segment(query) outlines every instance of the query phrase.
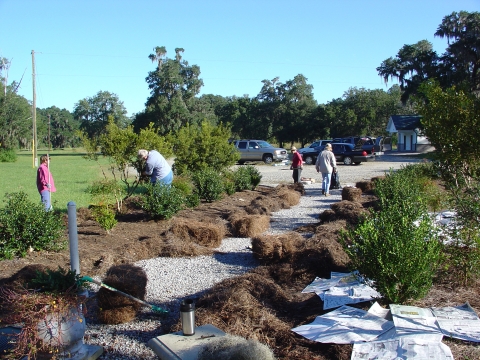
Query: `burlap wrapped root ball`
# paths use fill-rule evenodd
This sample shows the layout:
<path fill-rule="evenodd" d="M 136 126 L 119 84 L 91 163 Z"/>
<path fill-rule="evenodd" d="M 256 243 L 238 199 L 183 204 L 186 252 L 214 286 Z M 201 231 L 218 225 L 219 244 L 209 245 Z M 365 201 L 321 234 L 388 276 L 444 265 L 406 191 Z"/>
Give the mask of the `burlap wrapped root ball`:
<path fill-rule="evenodd" d="M 242 337 L 227 334 L 226 336 L 214 338 L 199 352 L 198 360 L 216 360 L 220 359 L 225 360 L 274 360 L 275 358 L 273 352 L 268 346 L 263 344 L 256 340 L 252 339 L 248 340 Z"/>
<path fill-rule="evenodd" d="M 98 292 L 97 296 L 98 312 L 98 318 L 100 322 L 107 324 L 119 324 L 129 322 L 133 320 L 143 305 L 123 295 L 105 288 L 101 287 Z M 145 299 L 147 280 L 147 276 L 145 272 L 142 268 L 129 264 L 125 264 L 111 267 L 108 271 L 103 283 L 141 300 Z"/>

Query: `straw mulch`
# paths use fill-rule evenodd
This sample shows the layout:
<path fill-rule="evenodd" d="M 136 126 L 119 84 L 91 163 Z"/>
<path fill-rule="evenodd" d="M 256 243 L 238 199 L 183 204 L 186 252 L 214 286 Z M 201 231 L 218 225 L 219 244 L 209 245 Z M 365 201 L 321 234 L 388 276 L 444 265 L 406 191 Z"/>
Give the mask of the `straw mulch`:
<path fill-rule="evenodd" d="M 106 324 L 119 324 L 129 322 L 133 320 L 143 305 L 123 295 L 100 286 L 97 296 L 97 301 L 98 307 L 97 316 L 99 321 Z M 145 272 L 142 268 L 128 264 L 113 267 L 109 269 L 103 283 L 141 300 L 145 299 L 147 280 L 147 276 Z"/>

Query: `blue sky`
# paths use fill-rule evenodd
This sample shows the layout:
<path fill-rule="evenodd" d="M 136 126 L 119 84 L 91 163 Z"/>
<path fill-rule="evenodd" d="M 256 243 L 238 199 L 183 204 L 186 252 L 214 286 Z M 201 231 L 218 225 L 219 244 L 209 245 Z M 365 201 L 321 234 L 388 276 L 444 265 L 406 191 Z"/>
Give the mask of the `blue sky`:
<path fill-rule="evenodd" d="M 455 11 L 480 11 L 480 0 L 405 0 L 401 1 L 379 0 L 262 0 L 186 0 L 182 1 L 146 0 L 0 0 L 0 56 L 11 60 L 7 82 L 22 80 L 19 92 L 29 100 L 33 100 L 31 51 L 35 50 L 37 108 L 55 106 L 73 111 L 75 103 L 84 98 L 95 96 L 100 90 L 117 94 L 130 115 L 142 110 L 149 93 L 145 78 L 154 67 L 148 57 L 155 46 L 166 46 L 168 57 L 174 58 L 176 47 L 184 48 L 183 58 L 190 63 L 200 66 L 204 86 L 201 93 L 228 96 L 257 96 L 262 86 L 261 80 L 279 77 L 282 83 L 302 73 L 313 87 L 314 98 L 321 104 L 340 97 L 351 87 L 387 90 L 393 83 L 384 84 L 376 70 L 383 60 L 395 55 L 402 46 L 426 39 L 434 44 L 434 49 L 439 53 L 443 53 L 447 45 L 446 39 L 435 38 L 434 34 L 443 17 Z"/>

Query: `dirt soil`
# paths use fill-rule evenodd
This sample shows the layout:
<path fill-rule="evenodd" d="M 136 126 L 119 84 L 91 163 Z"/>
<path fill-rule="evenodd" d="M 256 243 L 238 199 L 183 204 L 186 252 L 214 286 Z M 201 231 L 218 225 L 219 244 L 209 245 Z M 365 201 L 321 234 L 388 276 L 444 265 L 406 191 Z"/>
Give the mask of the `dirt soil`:
<path fill-rule="evenodd" d="M 346 270 L 347 260 L 337 240 L 339 231 L 355 221 L 351 211 L 365 211 L 374 201 L 372 196 L 363 194 L 360 202 L 364 207 L 347 204 L 338 211 L 328 211 L 320 223 L 297 229 L 293 233 L 284 237 L 269 238 L 259 237 L 253 240 L 253 251 L 257 243 L 257 256 L 267 243 L 274 243 L 277 249 L 270 255 L 263 253 L 264 259 L 262 266 L 247 274 L 220 283 L 199 300 L 198 321 L 211 323 L 234 335 L 247 337 L 253 334 L 258 339 L 272 348 L 279 359 L 350 359 L 352 346 L 348 345 L 319 344 L 305 339 L 292 332 L 290 328 L 314 321 L 316 315 L 324 313 L 321 300 L 314 294 L 300 294 L 301 289 L 316 276 L 327 277 L 330 272 Z M 253 200 L 275 196 L 273 187 L 260 186 L 254 191 L 243 191 L 213 203 L 204 203 L 194 209 L 185 210 L 169 221 L 154 221 L 138 207 L 133 199 L 126 202 L 118 223 L 109 233 L 104 230 L 91 218 L 89 209 L 77 209 L 77 220 L 80 266 L 82 275 L 103 276 L 112 265 L 128 264 L 161 255 L 166 256 L 198 255 L 212 253 L 212 248 L 199 246 L 172 246 L 171 224 L 178 218 L 225 225 L 227 236 L 232 235 L 233 230 L 227 222 L 232 213 L 243 212 Z M 467 302 L 479 313 L 480 309 L 480 283 L 467 287 L 460 287 L 453 279 L 436 284 L 425 298 L 413 305 L 424 307 L 457 306 Z M 68 248 L 60 252 L 31 252 L 24 258 L 0 261 L 0 284 L 26 266 L 36 264 L 44 265 L 52 269 L 70 267 L 70 254 Z M 444 338 L 444 342 L 450 347 L 455 359 L 480 359 L 480 348 L 477 344 Z M 371 304 L 364 303 L 357 306 L 367 309 Z M 179 324 L 172 324 L 171 330 L 178 330 Z M 248 303 L 248 310 L 238 308 Z M 310 239 L 308 245 L 304 245 L 306 237 Z M 340 215 L 350 212 L 348 216 Z"/>

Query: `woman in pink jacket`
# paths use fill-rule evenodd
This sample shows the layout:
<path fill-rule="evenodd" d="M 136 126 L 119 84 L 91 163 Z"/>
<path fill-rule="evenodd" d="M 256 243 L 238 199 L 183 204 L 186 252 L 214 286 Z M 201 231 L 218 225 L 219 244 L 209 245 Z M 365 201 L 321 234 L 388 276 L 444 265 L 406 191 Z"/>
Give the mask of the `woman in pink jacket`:
<path fill-rule="evenodd" d="M 40 160 L 41 164 L 37 171 L 37 178 L 36 182 L 37 184 L 37 188 L 41 196 L 41 200 L 45 207 L 46 212 L 51 209 L 51 192 L 55 192 L 56 190 L 53 177 L 49 170 L 49 166 L 50 158 L 46 155 L 41 155 Z"/>

